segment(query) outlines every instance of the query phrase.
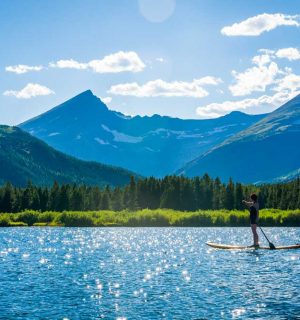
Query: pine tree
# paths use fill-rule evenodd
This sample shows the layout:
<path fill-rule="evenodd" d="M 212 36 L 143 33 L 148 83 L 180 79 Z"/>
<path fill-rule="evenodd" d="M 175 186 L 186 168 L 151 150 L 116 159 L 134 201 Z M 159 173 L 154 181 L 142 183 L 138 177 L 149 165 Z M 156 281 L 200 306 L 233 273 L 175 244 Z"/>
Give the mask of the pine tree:
<path fill-rule="evenodd" d="M 70 193 L 70 209 L 72 210 L 76 210 L 80 211 L 84 210 L 84 201 L 82 191 L 75 185 L 74 185 L 71 190 Z"/>
<path fill-rule="evenodd" d="M 32 209 L 33 195 L 33 187 L 31 182 L 29 181 L 27 184 L 27 185 L 23 192 L 22 196 L 21 205 L 23 210 L 30 209 Z"/>
<path fill-rule="evenodd" d="M 193 186 L 192 183 L 193 182 L 189 179 L 182 178 L 180 184 L 180 205 L 179 209 L 182 210 L 192 211 L 196 210 L 196 199 Z"/>
<path fill-rule="evenodd" d="M 194 192 L 195 196 L 196 208 L 195 208 L 196 210 L 201 208 L 202 191 L 200 179 L 199 177 L 196 177 L 194 183 Z"/>
<path fill-rule="evenodd" d="M 91 208 L 91 210 L 99 210 L 101 206 L 101 192 L 99 188 L 100 187 L 94 187 L 92 190 Z"/>
<path fill-rule="evenodd" d="M 228 210 L 233 210 L 234 206 L 234 185 L 232 179 L 233 178 L 230 178 L 228 183 L 226 187 L 225 194 L 225 201 L 224 199 L 225 208 Z"/>
<path fill-rule="evenodd" d="M 49 202 L 49 209 L 53 211 L 58 211 L 59 207 L 59 201 L 60 189 L 58 184 L 57 181 L 54 181 L 53 185 L 50 191 Z"/>
<path fill-rule="evenodd" d="M 133 176 L 132 175 L 130 179 L 129 190 L 129 194 L 128 209 L 133 211 L 137 210 L 137 193 L 135 180 Z"/>
<path fill-rule="evenodd" d="M 235 190 L 234 203 L 235 201 L 234 208 L 238 210 L 243 210 L 244 206 L 243 207 L 242 201 L 244 198 L 242 184 L 240 183 L 236 183 Z"/>
<path fill-rule="evenodd" d="M 48 188 L 43 188 L 45 189 L 39 188 L 38 191 L 38 193 L 40 201 L 40 209 L 42 212 L 48 210 L 49 208 L 49 193 Z"/>
<path fill-rule="evenodd" d="M 101 198 L 101 209 L 104 210 L 109 210 L 111 207 L 111 195 L 109 186 L 106 186 L 106 187 Z"/>
<path fill-rule="evenodd" d="M 8 213 L 13 212 L 14 200 L 14 192 L 11 183 L 7 182 L 4 187 L 1 202 L 0 211 L 2 212 L 6 212 Z"/>
<path fill-rule="evenodd" d="M 39 195 L 37 189 L 37 187 L 34 187 L 32 184 L 31 186 L 31 209 L 36 210 L 40 210 L 40 200 Z"/>
<path fill-rule="evenodd" d="M 215 210 L 221 209 L 222 205 L 222 187 L 220 179 L 218 177 L 214 180 L 213 185 L 213 194 L 212 209 Z"/>
<path fill-rule="evenodd" d="M 112 197 L 112 210 L 117 211 L 121 211 L 123 209 L 122 196 L 122 192 L 120 188 L 118 187 L 116 187 L 113 192 Z"/>
<path fill-rule="evenodd" d="M 60 189 L 59 196 L 58 194 L 57 206 L 57 210 L 61 212 L 65 210 L 67 211 L 70 210 L 70 187 L 67 185 L 62 185 Z"/>
<path fill-rule="evenodd" d="M 207 209 L 212 209 L 213 203 L 213 186 L 211 178 L 209 177 L 207 173 L 203 176 L 202 181 L 203 189 L 202 208 L 202 209 L 209 210 Z"/>
<path fill-rule="evenodd" d="M 164 191 L 161 197 L 160 204 L 160 208 L 164 208 L 175 209 L 174 198 L 176 197 L 177 193 L 174 186 L 171 184 L 164 188 Z"/>

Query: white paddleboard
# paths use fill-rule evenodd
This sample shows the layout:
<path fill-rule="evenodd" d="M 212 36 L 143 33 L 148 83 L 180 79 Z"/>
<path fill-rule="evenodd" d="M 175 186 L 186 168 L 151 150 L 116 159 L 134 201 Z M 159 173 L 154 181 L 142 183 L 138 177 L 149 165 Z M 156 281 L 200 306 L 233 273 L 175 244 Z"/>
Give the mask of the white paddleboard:
<path fill-rule="evenodd" d="M 207 242 L 206 244 L 211 247 L 219 249 L 235 250 L 252 249 L 258 249 L 271 250 L 270 247 L 262 246 L 256 247 L 246 246 L 234 245 L 218 244 L 220 243 Z M 300 244 L 295 244 L 297 245 L 281 246 L 275 246 L 275 250 L 294 249 L 298 249 L 300 248 Z"/>

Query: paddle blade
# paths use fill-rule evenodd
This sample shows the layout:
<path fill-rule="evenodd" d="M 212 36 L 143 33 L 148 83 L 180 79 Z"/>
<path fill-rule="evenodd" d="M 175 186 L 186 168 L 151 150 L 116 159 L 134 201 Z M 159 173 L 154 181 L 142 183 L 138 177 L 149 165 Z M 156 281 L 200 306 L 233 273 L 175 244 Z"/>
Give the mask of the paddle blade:
<path fill-rule="evenodd" d="M 271 250 L 275 250 L 276 249 L 273 243 L 269 243 L 269 246 Z"/>

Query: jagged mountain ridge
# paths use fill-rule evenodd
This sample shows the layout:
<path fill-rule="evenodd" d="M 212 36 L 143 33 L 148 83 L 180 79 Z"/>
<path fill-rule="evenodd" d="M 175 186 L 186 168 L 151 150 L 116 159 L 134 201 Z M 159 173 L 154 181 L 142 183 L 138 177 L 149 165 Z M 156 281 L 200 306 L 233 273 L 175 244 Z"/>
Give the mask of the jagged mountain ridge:
<path fill-rule="evenodd" d="M 294 176 L 300 166 L 300 94 L 274 111 L 258 122 L 247 129 L 233 136 L 211 149 L 182 168 L 177 173 L 189 176 L 193 176 L 208 172 L 213 176 L 219 176 L 223 181 L 231 177 L 237 181 L 241 181 L 245 183 L 254 183 L 278 181 L 279 177 L 289 177 Z"/>
<path fill-rule="evenodd" d="M 234 112 L 226 116 L 215 119 L 203 120 L 186 120 L 156 115 L 150 117 L 146 116 L 128 117 L 119 112 L 109 110 L 104 103 L 89 90 L 88 90 L 41 115 L 25 122 L 20 127 L 59 150 L 83 160 L 92 160 L 107 164 L 120 166 L 147 176 L 153 175 L 158 177 L 173 173 L 187 163 L 226 139 L 246 128 L 264 117 L 266 115 L 249 115 L 238 112 Z"/>

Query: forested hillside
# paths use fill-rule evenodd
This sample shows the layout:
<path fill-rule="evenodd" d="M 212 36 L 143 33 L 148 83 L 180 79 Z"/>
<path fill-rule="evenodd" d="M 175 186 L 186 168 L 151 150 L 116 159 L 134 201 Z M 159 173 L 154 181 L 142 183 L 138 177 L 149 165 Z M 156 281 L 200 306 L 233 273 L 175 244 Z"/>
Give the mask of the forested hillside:
<path fill-rule="evenodd" d="M 80 184 L 104 186 L 105 185 L 119 186 L 124 185 L 129 182 L 130 178 L 134 173 L 121 168 L 100 164 L 102 163 L 83 161 L 67 155 L 54 149 L 42 141 L 32 136 L 26 132 L 16 127 L 0 125 L 0 185 L 9 180 L 13 185 L 24 187 L 30 179 L 35 185 L 44 186 L 51 186 L 55 180 L 61 183 Z"/>

